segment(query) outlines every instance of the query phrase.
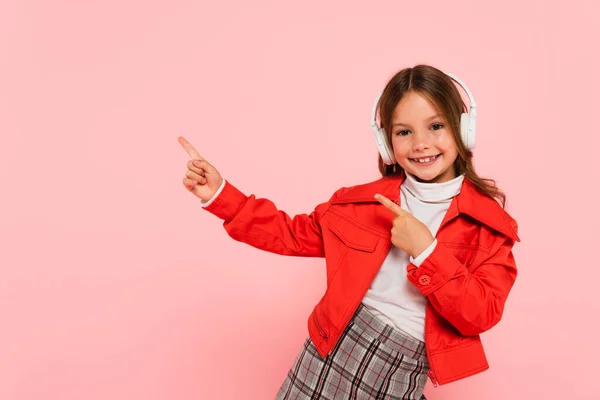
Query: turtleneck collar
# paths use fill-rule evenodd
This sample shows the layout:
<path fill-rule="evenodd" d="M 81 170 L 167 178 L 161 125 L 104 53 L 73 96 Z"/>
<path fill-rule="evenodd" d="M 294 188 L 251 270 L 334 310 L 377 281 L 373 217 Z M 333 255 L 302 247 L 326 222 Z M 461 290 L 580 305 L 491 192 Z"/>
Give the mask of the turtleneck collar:
<path fill-rule="evenodd" d="M 442 183 L 426 183 L 420 182 L 411 174 L 405 171 L 406 178 L 403 183 L 402 186 L 416 198 L 424 202 L 440 202 L 450 200 L 455 196 L 459 194 L 464 180 L 464 175 L 460 175 L 453 179 Z"/>

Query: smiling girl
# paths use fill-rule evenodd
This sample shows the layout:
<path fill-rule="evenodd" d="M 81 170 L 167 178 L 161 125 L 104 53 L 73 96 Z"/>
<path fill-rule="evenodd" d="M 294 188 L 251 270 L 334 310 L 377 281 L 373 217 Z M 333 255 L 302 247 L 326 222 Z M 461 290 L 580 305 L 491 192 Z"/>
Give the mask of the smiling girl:
<path fill-rule="evenodd" d="M 469 377 L 489 368 L 479 335 L 496 325 L 502 318 L 505 302 L 518 274 L 511 249 L 518 239 L 516 223 L 504 209 L 505 195 L 490 181 L 476 175 L 472 162 L 475 125 L 475 104 L 466 86 L 452 76 L 425 64 L 402 70 L 393 76 L 374 105 L 373 124 L 379 150 L 379 168 L 382 178 L 370 183 L 341 188 L 309 214 L 290 216 L 276 207 L 270 200 L 244 194 L 230 183 L 183 138 L 178 139 L 192 158 L 188 163 L 183 185 L 201 200 L 203 208 L 222 219 L 226 230 L 232 238 L 263 250 L 284 255 L 324 257 L 327 271 L 327 289 L 308 317 L 308 337 L 277 394 L 276 399 L 424 399 L 423 390 L 428 376 L 435 386 Z M 468 113 L 453 79 L 464 87 L 472 101 Z M 376 108 L 379 112 L 379 124 L 375 118 Z"/>

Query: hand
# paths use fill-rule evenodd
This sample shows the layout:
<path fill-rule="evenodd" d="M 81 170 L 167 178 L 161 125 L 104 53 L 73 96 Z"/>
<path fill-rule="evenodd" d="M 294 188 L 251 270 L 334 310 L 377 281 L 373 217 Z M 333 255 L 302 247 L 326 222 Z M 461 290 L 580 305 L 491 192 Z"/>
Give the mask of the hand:
<path fill-rule="evenodd" d="M 375 198 L 388 209 L 396 215 L 392 222 L 391 237 L 392 244 L 408 253 L 414 258 L 418 257 L 423 251 L 432 244 L 435 240 L 427 226 L 421 222 L 408 212 L 389 199 L 379 194 L 375 194 Z"/>
<path fill-rule="evenodd" d="M 210 163 L 201 157 L 191 144 L 184 137 L 179 137 L 178 141 L 192 158 L 187 164 L 188 171 L 186 173 L 186 178 L 183 179 L 183 183 L 186 188 L 199 198 L 205 201 L 210 200 L 217 191 L 223 180 L 219 173 Z"/>

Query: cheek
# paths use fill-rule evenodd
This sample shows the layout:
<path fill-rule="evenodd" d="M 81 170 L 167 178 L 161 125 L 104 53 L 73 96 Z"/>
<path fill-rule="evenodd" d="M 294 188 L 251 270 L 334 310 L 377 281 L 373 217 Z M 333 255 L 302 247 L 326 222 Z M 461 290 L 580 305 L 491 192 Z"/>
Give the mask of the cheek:
<path fill-rule="evenodd" d="M 453 137 L 450 133 L 446 132 L 445 134 L 439 137 L 436 143 L 436 147 L 441 151 L 446 153 L 450 155 L 457 155 L 458 153 L 455 142 Z"/>
<path fill-rule="evenodd" d="M 404 143 L 394 143 L 394 155 L 398 164 L 405 169 L 409 169 L 411 168 L 409 160 L 407 159 L 410 152 L 410 145 L 407 145 L 405 141 Z"/>
<path fill-rule="evenodd" d="M 404 157 L 409 154 L 410 148 L 410 141 L 404 140 L 396 140 L 397 136 L 392 138 L 392 142 L 394 154 L 395 154 L 396 158 L 400 158 Z"/>

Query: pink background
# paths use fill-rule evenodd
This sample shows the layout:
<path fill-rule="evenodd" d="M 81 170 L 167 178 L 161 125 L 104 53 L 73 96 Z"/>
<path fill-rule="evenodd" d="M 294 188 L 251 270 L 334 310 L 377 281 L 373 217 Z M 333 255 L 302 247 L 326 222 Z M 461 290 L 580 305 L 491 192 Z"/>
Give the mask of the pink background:
<path fill-rule="evenodd" d="M 476 2 L 467 0 L 422 2 L 308 1 L 282 4 L 276 1 L 50 1 L 1 0 L 0 11 L 0 400 L 190 399 L 273 399 L 307 334 L 306 319 L 323 292 L 326 274 L 322 260 L 290 258 L 264 253 L 230 239 L 221 226 L 182 185 L 188 157 L 175 138 L 183 134 L 227 179 L 246 192 L 269 198 L 289 213 L 308 212 L 340 187 L 377 179 L 376 150 L 368 122 L 373 99 L 389 77 L 403 67 L 425 62 L 457 75 L 469 85 L 478 103 L 478 144 L 475 163 L 481 175 L 495 178 L 508 195 L 508 210 L 519 222 L 522 241 L 514 250 L 521 271 L 502 322 L 483 337 L 492 369 L 478 376 L 425 392 L 432 399 L 598 399 L 598 301 L 597 210 L 600 64 L 597 52 L 599 4 L 593 0 Z"/>

